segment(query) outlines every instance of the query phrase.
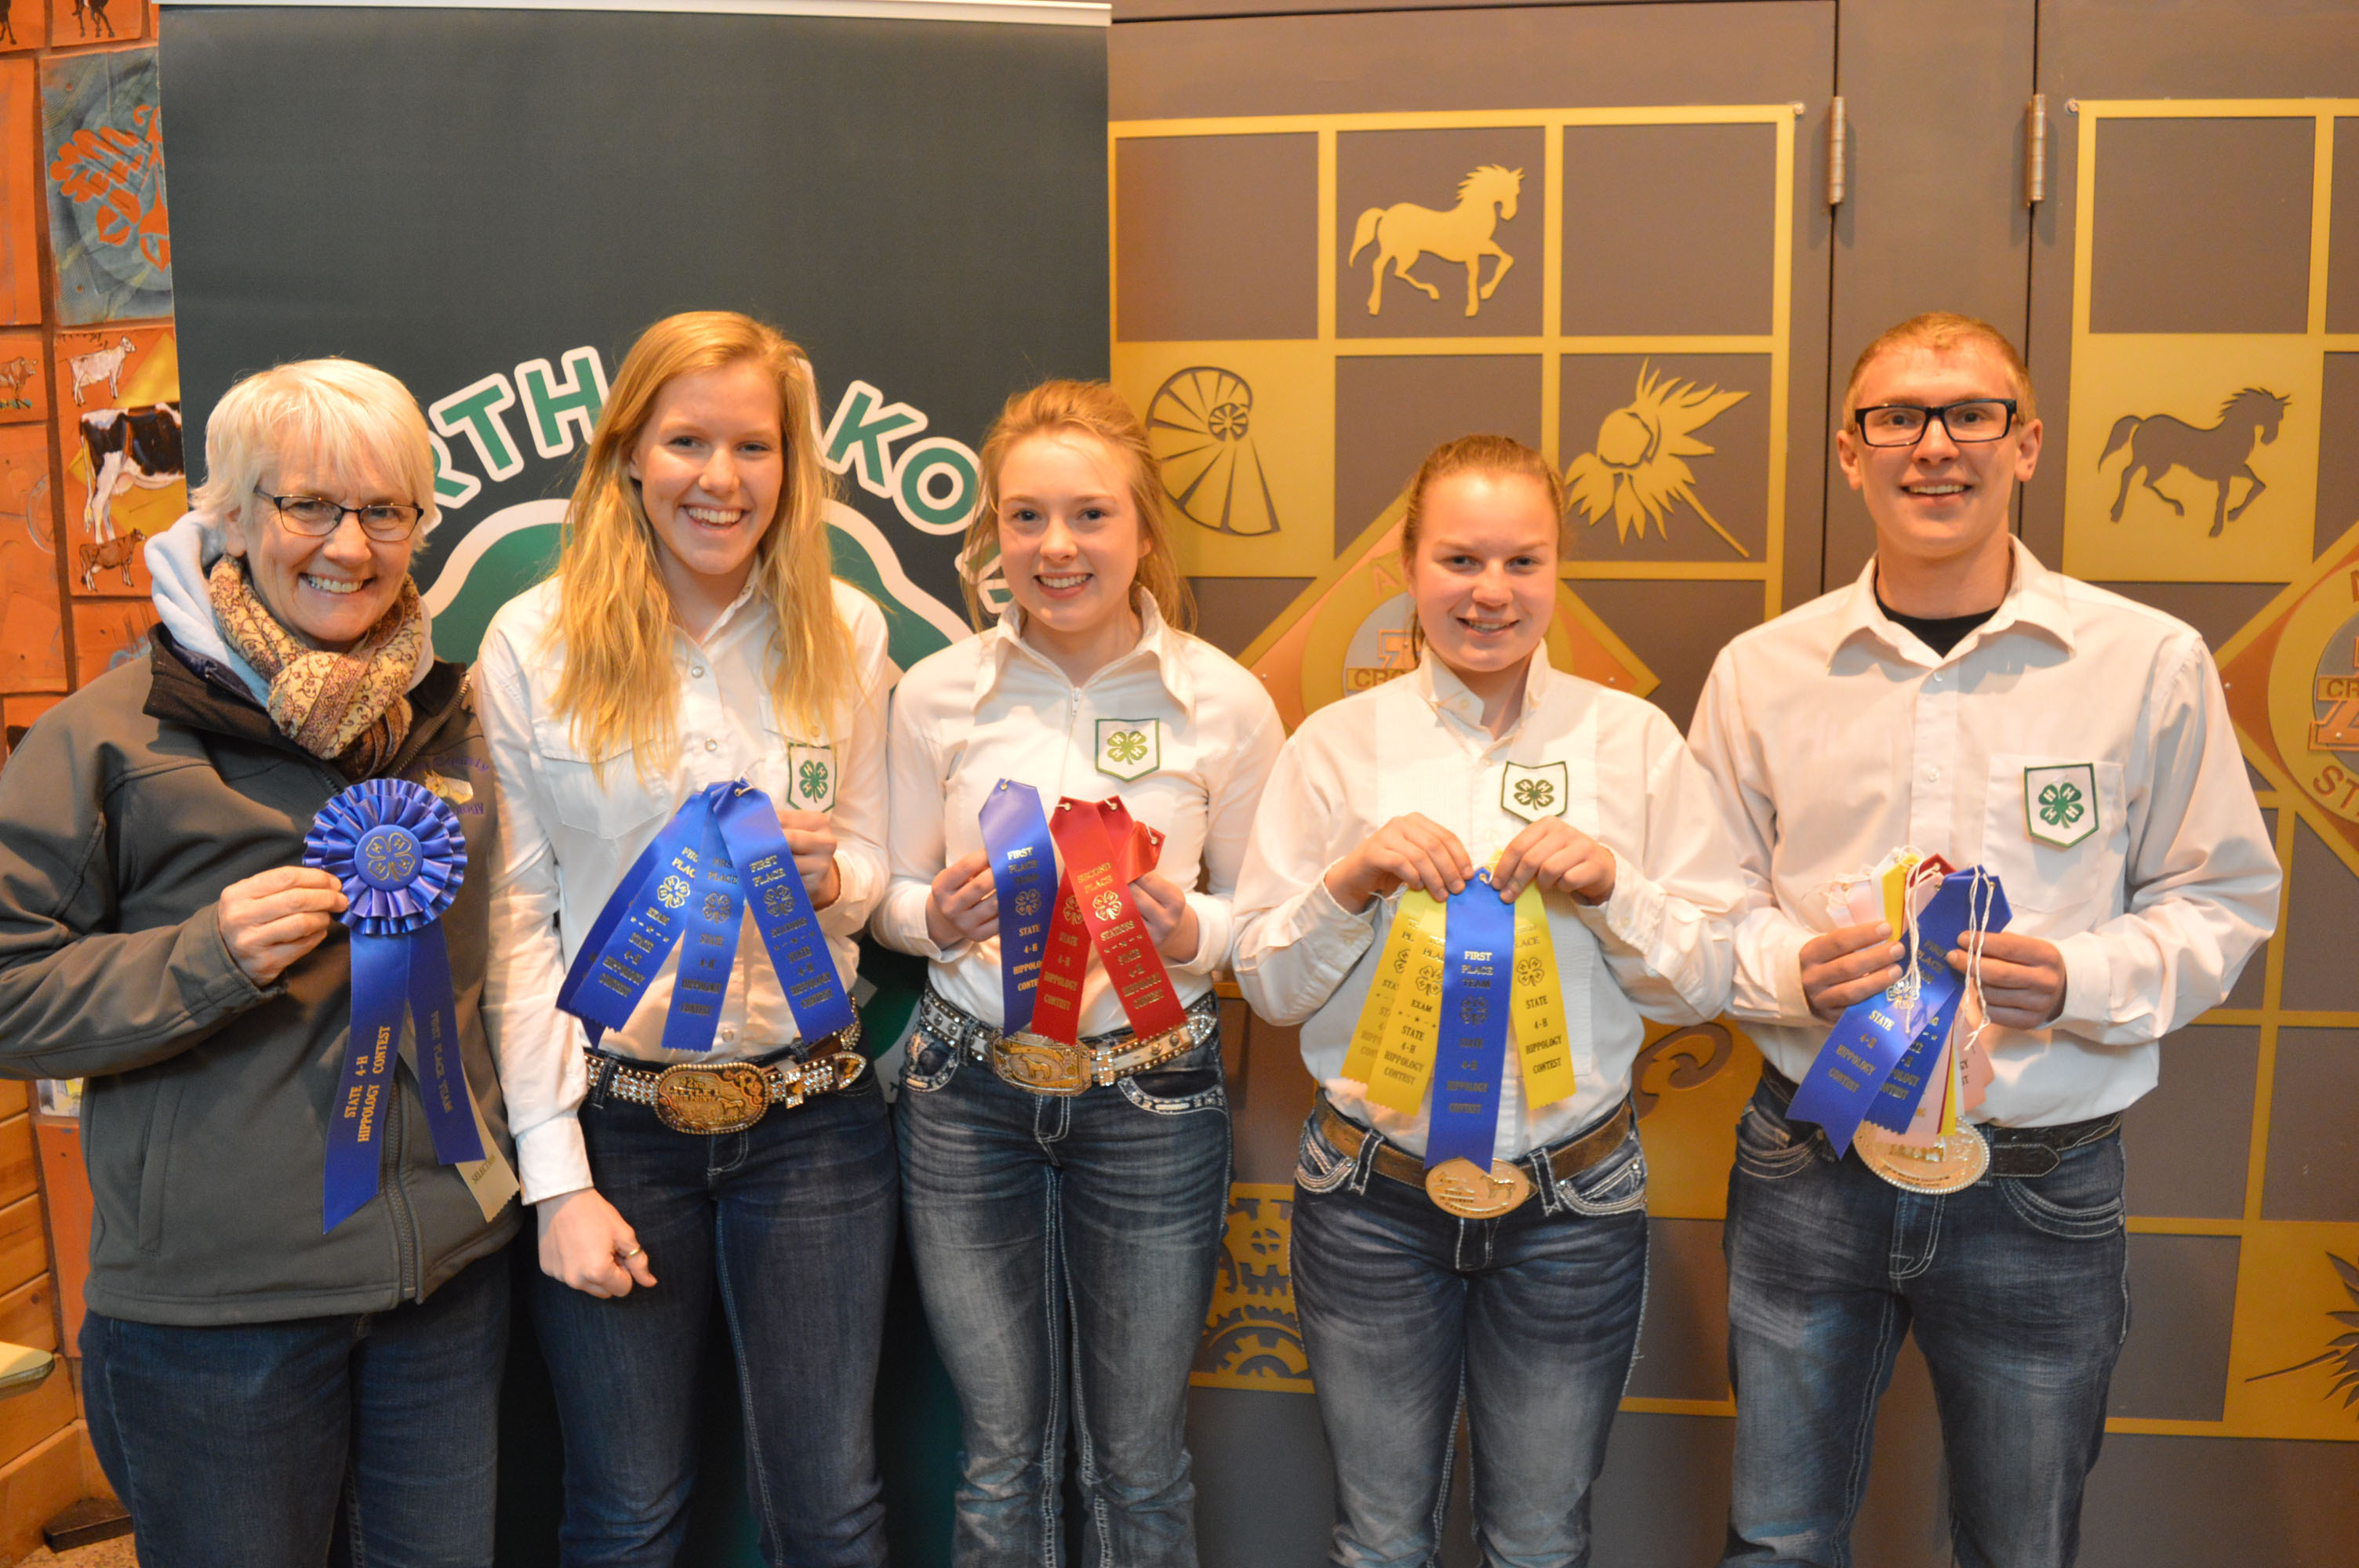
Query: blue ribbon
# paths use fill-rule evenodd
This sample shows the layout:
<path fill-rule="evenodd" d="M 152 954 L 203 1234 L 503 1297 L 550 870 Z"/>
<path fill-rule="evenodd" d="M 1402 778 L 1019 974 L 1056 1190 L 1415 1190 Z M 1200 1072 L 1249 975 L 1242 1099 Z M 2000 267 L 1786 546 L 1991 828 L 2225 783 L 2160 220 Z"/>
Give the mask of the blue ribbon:
<path fill-rule="evenodd" d="M 1919 993 L 1913 1000 L 1895 998 L 1890 991 L 1855 1003 L 1842 1015 L 1799 1087 L 1787 1114 L 1791 1119 L 1818 1123 L 1839 1155 L 1848 1150 L 1862 1121 L 1895 1131 L 1905 1131 L 1929 1086 L 1930 1072 L 1954 1022 L 1965 982 L 1946 963 L 1968 929 L 2002 930 L 2012 917 L 1997 878 L 1976 868 L 1949 874 L 1918 919 Z"/>
<path fill-rule="evenodd" d="M 725 781 L 692 795 L 624 875 L 587 934 L 558 994 L 559 1008 L 582 1020 L 592 1043 L 625 1024 L 668 956 L 684 942 L 661 1044 L 669 1051 L 697 1053 L 711 1051 L 750 892 L 756 925 L 802 1038 L 812 1042 L 851 1027 L 856 1017 L 800 881 L 775 809 L 764 791 Z"/>
<path fill-rule="evenodd" d="M 1462 1157 L 1486 1173 L 1492 1166 L 1504 1069 L 1514 957 L 1514 906 L 1497 895 L 1487 871 L 1478 871 L 1462 891 L 1447 900 L 1440 1030 L 1425 1162 L 1428 1168 Z"/>
<path fill-rule="evenodd" d="M 462 882 L 468 859 L 462 828 L 451 809 L 419 784 L 381 778 L 353 785 L 323 806 L 306 838 L 304 864 L 338 877 L 349 904 L 342 918 L 351 933 L 351 1028 L 336 1101 L 332 1108 L 323 1189 L 323 1235 L 370 1201 L 379 1190 L 385 1099 L 406 1016 L 414 1023 L 418 1076 L 437 1161 L 449 1165 L 484 1158 L 464 1076 L 447 946 L 439 922 Z"/>
<path fill-rule="evenodd" d="M 1037 790 L 1027 784 L 1001 778 L 980 809 L 980 824 L 1000 904 L 1000 960 L 1004 1006 L 1002 1030 L 1012 1034 L 1027 1030 L 1032 1022 L 1048 933 L 1054 909 L 1057 878 L 1055 847 Z"/>

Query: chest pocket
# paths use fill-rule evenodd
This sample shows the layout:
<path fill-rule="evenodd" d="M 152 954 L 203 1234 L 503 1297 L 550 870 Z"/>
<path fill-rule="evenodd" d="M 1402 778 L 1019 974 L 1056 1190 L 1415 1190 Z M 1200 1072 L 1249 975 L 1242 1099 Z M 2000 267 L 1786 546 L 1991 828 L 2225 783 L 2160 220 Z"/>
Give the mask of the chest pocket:
<path fill-rule="evenodd" d="M 2070 911 L 2102 902 L 2109 907 L 2095 913 L 2093 921 L 2108 917 L 2120 891 L 2128 838 L 2124 771 L 2119 763 L 2000 752 L 1990 759 L 1983 839 L 1983 863 L 1998 873 L 2012 907 L 2046 912 Z M 2053 823 L 2039 836 L 2033 832 L 2033 814 L 2043 810 L 2063 818 L 2081 803 L 2070 784 L 2093 778 L 2095 797 L 2087 805 L 2096 820 L 2069 846 L 2049 841 L 2081 830 L 2077 819 Z M 2061 779 L 2069 794 L 2046 798 L 2027 789 L 2027 775 L 2035 783 Z"/>
<path fill-rule="evenodd" d="M 780 814 L 796 811 L 832 812 L 836 804 L 842 761 L 841 751 L 826 740 L 806 741 L 787 730 L 770 710 L 766 700 L 762 708 L 763 757 L 754 772 L 754 781 L 768 796 Z"/>
<path fill-rule="evenodd" d="M 629 750 L 620 750 L 603 760 L 603 768 L 572 741 L 570 721 L 538 718 L 533 724 L 534 743 L 559 820 L 575 831 L 609 838 L 625 838 L 672 807 L 668 782 L 642 780 Z"/>

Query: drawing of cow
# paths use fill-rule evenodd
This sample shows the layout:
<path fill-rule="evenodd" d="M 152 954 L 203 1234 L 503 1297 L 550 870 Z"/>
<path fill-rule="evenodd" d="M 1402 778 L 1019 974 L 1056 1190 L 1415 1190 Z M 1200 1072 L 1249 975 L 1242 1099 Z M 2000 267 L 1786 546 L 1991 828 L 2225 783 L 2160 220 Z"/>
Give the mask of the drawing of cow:
<path fill-rule="evenodd" d="M 29 408 L 33 406 L 24 394 L 24 389 L 38 373 L 38 367 L 35 361 L 21 356 L 0 364 L 0 408 Z"/>
<path fill-rule="evenodd" d="M 125 588 L 136 587 L 131 566 L 145 540 L 139 535 L 116 535 L 98 544 L 84 543 L 79 547 L 82 565 L 82 584 L 85 589 L 93 589 L 95 577 L 102 571 L 120 568 Z"/>
<path fill-rule="evenodd" d="M 126 336 L 110 348 L 71 357 L 69 362 L 73 400 L 77 406 L 82 406 L 84 388 L 105 383 L 110 399 L 119 395 L 119 378 L 125 361 L 136 349 L 134 341 Z"/>
<path fill-rule="evenodd" d="M 181 415 L 177 402 L 121 409 L 102 409 L 82 416 L 79 422 L 92 476 L 92 490 L 84 518 L 92 539 L 103 544 L 116 537 L 109 506 L 115 494 L 126 485 L 159 490 L 184 478 Z"/>

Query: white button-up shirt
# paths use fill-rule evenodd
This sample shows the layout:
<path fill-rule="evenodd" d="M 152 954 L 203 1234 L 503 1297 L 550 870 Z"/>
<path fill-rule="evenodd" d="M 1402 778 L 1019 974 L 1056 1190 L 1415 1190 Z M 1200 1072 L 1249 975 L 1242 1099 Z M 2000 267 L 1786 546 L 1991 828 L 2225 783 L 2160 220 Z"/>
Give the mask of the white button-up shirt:
<path fill-rule="evenodd" d="M 885 885 L 884 722 L 890 668 L 883 613 L 859 591 L 836 583 L 835 605 L 853 634 L 855 699 L 832 734 L 790 734 L 773 711 L 768 694 L 772 614 L 748 586 L 700 642 L 675 629 L 672 659 L 678 684 L 678 757 L 667 770 L 643 777 L 628 748 L 593 766 L 550 701 L 564 666 L 564 647 L 549 642 L 560 590 L 554 579 L 513 600 L 495 616 L 484 637 L 476 672 L 479 709 L 498 775 L 504 859 L 495 876 L 486 1008 L 516 1144 L 524 1200 L 530 1203 L 592 1184 L 576 1115 L 587 1086 L 583 1025 L 556 1007 L 559 988 L 585 935 L 625 871 L 689 797 L 711 784 L 745 778 L 784 812 L 799 806 L 799 767 L 814 761 L 832 770 L 840 896 L 817 916 L 842 979 L 850 987 L 857 962 L 855 940 Z M 746 1058 L 777 1051 L 800 1034 L 750 913 L 737 949 L 711 1053 L 666 1052 L 660 1043 L 680 953 L 668 956 L 625 1028 L 605 1033 L 602 1048 L 653 1064 Z"/>
<path fill-rule="evenodd" d="M 1799 947 L 1814 935 L 1852 923 L 1829 902 L 1830 885 L 1862 877 L 1889 850 L 1906 845 L 1997 872 L 2014 914 L 2009 929 L 2055 944 L 2068 979 L 2061 1016 L 2046 1031 L 1991 1030 L 1983 1036 L 1995 1074 L 1977 1118 L 2009 1126 L 2056 1125 L 2125 1108 L 2157 1083 L 2159 1038 L 2221 1001 L 2275 922 L 2280 874 L 2241 759 L 2214 664 L 2199 634 L 2170 616 L 2046 568 L 2017 541 L 2009 589 L 1995 614 L 1942 657 L 1877 607 L 1873 560 L 1855 582 L 1738 637 L 1720 654 L 1696 709 L 1691 743 L 1715 779 L 1748 882 L 1732 1010 L 1778 1068 L 1799 1081 L 1830 1031 L 1810 1013 L 1800 984 Z M 2071 782 L 2071 796 L 2046 806 L 2062 819 L 2093 782 L 2093 825 L 2073 843 L 2077 817 L 2034 831 L 2048 781 Z"/>
<path fill-rule="evenodd" d="M 1257 1014 L 1277 1024 L 1299 1023 L 1302 1057 L 1337 1106 L 1414 1154 L 1425 1151 L 1430 1098 L 1411 1117 L 1375 1106 L 1341 1071 L 1399 899 L 1396 892 L 1358 914 L 1344 912 L 1324 885 L 1326 871 L 1390 819 L 1416 811 L 1458 836 L 1478 866 L 1490 863 L 1527 824 L 1508 808 L 1510 778 L 1561 763 L 1567 796 L 1555 812 L 1611 850 L 1616 862 L 1614 892 L 1598 906 L 1553 892 L 1543 895 L 1561 985 L 1577 1093 L 1537 1110 L 1527 1103 L 1510 1043 L 1493 1156 L 1510 1160 L 1593 1123 L 1625 1097 L 1647 1018 L 1680 1024 L 1710 1020 L 1724 1007 L 1730 986 L 1729 920 L 1743 893 L 1706 779 L 1669 719 L 1652 704 L 1551 668 L 1543 648 L 1531 658 L 1520 718 L 1495 741 L 1481 724 L 1482 702 L 1430 654 L 1412 674 L 1315 711 L 1288 741 L 1262 803 L 1238 893 L 1237 981 Z"/>
<path fill-rule="evenodd" d="M 892 948 L 930 958 L 930 985 L 944 1000 L 997 1028 L 1005 1020 L 998 938 L 937 948 L 924 919 L 932 880 L 949 862 L 983 849 L 981 806 L 1002 777 L 1035 787 L 1047 815 L 1060 796 L 1096 800 L 1119 795 L 1132 816 L 1166 835 L 1157 873 L 1184 890 L 1199 921 L 1200 946 L 1189 962 L 1164 961 L 1182 1003 L 1206 993 L 1231 952 L 1233 892 L 1256 804 L 1284 737 L 1281 720 L 1261 683 L 1212 644 L 1169 627 L 1147 600 L 1138 643 L 1079 687 L 1020 635 L 1021 612 L 1012 607 L 989 632 L 931 654 L 906 673 L 892 699 L 889 748 L 891 881 L 873 922 L 875 935 Z M 1128 1026 L 1094 950 L 1084 980 L 1079 1032 L 1099 1034 Z M 1125 762 L 1105 751 L 1106 735 L 1136 732 L 1152 751 Z"/>

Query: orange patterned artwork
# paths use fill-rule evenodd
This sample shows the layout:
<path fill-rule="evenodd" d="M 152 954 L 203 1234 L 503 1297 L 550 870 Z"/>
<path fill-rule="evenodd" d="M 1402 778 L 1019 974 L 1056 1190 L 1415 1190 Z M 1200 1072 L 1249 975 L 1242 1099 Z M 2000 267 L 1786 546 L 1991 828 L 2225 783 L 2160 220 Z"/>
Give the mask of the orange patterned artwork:
<path fill-rule="evenodd" d="M 168 526 L 186 510 L 176 339 L 169 327 L 111 327 L 57 333 L 52 395 L 59 415 L 71 585 L 76 594 L 147 597 L 150 585 L 139 548 L 146 536 Z"/>
<path fill-rule="evenodd" d="M 0 425 L 45 422 L 50 410 L 48 379 L 43 370 L 44 351 L 40 334 L 38 330 L 0 331 Z"/>
<path fill-rule="evenodd" d="M 47 43 L 46 8 L 44 0 L 0 0 L 0 53 L 38 49 Z"/>
<path fill-rule="evenodd" d="M 79 685 L 86 685 L 118 666 L 146 654 L 149 631 L 158 619 L 149 600 L 82 601 L 73 606 Z"/>
<path fill-rule="evenodd" d="M 0 427 L 0 689 L 14 693 L 62 692 L 67 685 L 50 510 L 47 430 L 40 425 Z"/>
<path fill-rule="evenodd" d="M 136 40 L 147 36 L 148 5 L 142 0 L 49 0 L 50 45 L 57 48 Z M 35 10 L 39 0 L 13 0 L 17 8 L 27 11 Z"/>
<path fill-rule="evenodd" d="M 41 116 L 57 320 L 63 327 L 164 319 L 172 315 L 169 232 L 155 49 L 142 48 L 49 57 L 40 69 Z"/>
<path fill-rule="evenodd" d="M 42 192 L 38 181 L 41 159 L 39 104 L 36 67 L 31 58 L 0 58 L 0 324 L 38 324 L 41 302 L 37 251 L 37 226 L 41 220 Z M 31 12 L 35 19 L 31 31 L 38 35 L 38 14 L 30 0 L 13 0 L 16 10 Z M 0 0 L 0 7 L 13 1 Z"/>

